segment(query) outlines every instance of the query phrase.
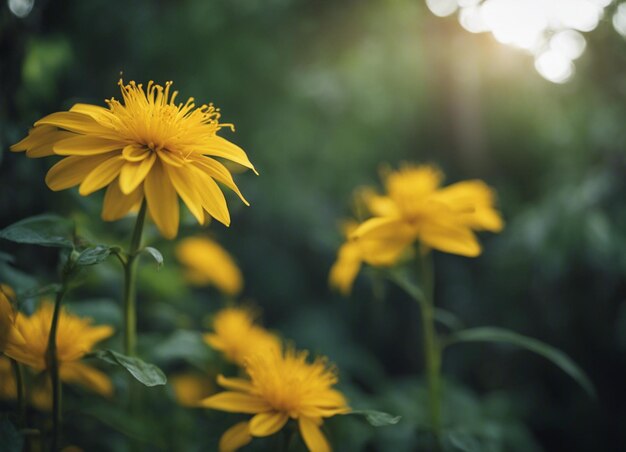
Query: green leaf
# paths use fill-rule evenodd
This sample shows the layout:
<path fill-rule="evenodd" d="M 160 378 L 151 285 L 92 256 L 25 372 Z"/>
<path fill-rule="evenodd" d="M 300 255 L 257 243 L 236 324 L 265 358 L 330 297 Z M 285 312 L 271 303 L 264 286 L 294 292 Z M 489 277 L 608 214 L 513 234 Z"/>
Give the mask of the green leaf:
<path fill-rule="evenodd" d="M 451 330 L 456 331 L 460 330 L 464 327 L 462 322 L 458 316 L 451 312 L 440 308 L 434 308 L 434 319 Z"/>
<path fill-rule="evenodd" d="M 157 249 L 153 247 L 144 247 L 141 251 L 142 253 L 146 253 L 153 257 L 154 259 L 157 263 L 157 268 L 161 269 L 162 265 L 163 267 L 164 259 L 161 252 Z"/>
<path fill-rule="evenodd" d="M 563 352 L 555 348 L 536 339 L 528 337 L 506 329 L 493 327 L 480 327 L 459 331 L 452 335 L 447 342 L 448 345 L 463 342 L 495 342 L 512 344 L 536 353 L 548 359 L 576 381 L 591 397 L 596 397 L 596 392 L 592 382 L 583 370 L 570 358 Z"/>
<path fill-rule="evenodd" d="M 102 360 L 110 364 L 118 365 L 124 368 L 137 380 L 146 386 L 151 387 L 161 385 L 165 385 L 167 381 L 165 374 L 155 365 L 147 363 L 136 357 L 130 357 L 111 350 L 100 350 L 88 355 Z"/>
<path fill-rule="evenodd" d="M 49 247 L 73 248 L 73 240 L 74 226 L 73 222 L 58 216 L 50 214 L 45 214 L 28 218 L 17 222 L 7 227 L 0 231 L 0 238 L 18 243 L 32 244 Z"/>
<path fill-rule="evenodd" d="M 354 410 L 345 414 L 352 415 L 360 415 L 364 417 L 370 425 L 376 427 L 380 427 L 398 424 L 397 423 L 401 420 L 401 416 L 394 416 L 388 413 L 378 411 L 374 410 Z"/>
<path fill-rule="evenodd" d="M 211 350 L 203 340 L 201 333 L 197 331 L 185 330 L 178 330 L 154 347 L 151 355 L 151 359 L 160 364 L 170 363 L 177 360 L 184 360 L 202 369 L 206 368 L 206 363 L 211 359 Z"/>
<path fill-rule="evenodd" d="M 98 264 L 104 261 L 112 253 L 112 248 L 108 246 L 104 245 L 98 245 L 91 247 L 87 248 L 80 252 L 74 263 L 78 266 L 89 266 Z"/>
<path fill-rule="evenodd" d="M 16 429 L 12 423 L 8 419 L 4 418 L 0 420 L 0 445 L 2 445 L 1 451 L 12 452 L 21 452 L 23 449 L 23 443 L 24 441 L 22 436 Z"/>
<path fill-rule="evenodd" d="M 426 298 L 421 288 L 409 278 L 407 274 L 398 268 L 396 269 L 392 269 L 386 272 L 389 279 L 400 287 L 404 290 L 416 301 L 421 305 L 426 303 Z"/>

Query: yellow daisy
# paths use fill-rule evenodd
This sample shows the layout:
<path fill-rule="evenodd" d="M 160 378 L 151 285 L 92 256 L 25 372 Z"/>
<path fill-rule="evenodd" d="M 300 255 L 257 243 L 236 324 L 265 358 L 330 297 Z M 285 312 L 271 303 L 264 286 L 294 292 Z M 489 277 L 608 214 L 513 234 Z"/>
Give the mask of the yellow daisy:
<path fill-rule="evenodd" d="M 492 189 L 480 180 L 464 181 L 442 188 L 443 175 L 438 169 L 429 165 L 413 166 L 407 165 L 396 171 L 388 173 L 385 178 L 386 195 L 373 194 L 368 197 L 367 206 L 374 216 L 360 225 L 351 236 L 359 243 L 364 260 L 373 265 L 393 265 L 415 241 L 421 242 L 425 247 L 463 256 L 474 257 L 481 253 L 481 248 L 474 232 L 484 230 L 498 233 L 503 227 L 502 218 L 494 206 L 495 194 Z"/>
<path fill-rule="evenodd" d="M 186 268 L 185 277 L 192 284 L 201 286 L 206 285 L 214 285 L 222 292 L 233 297 L 239 294 L 243 287 L 243 277 L 232 256 L 216 242 L 204 237 L 191 237 L 183 240 L 176 246 L 176 255 L 178 259 Z"/>
<path fill-rule="evenodd" d="M 307 361 L 308 352 L 304 351 L 298 352 L 288 348 L 284 353 L 279 351 L 257 354 L 248 358 L 245 369 L 250 379 L 218 377 L 218 384 L 229 390 L 217 394 L 202 401 L 200 405 L 204 407 L 228 412 L 254 414 L 250 421 L 238 423 L 226 431 L 221 438 L 219 447 L 222 452 L 233 451 L 250 442 L 253 437 L 263 437 L 271 435 L 281 430 L 290 419 L 297 420 L 301 435 L 309 450 L 315 452 L 326 452 L 332 449 L 320 428 L 324 419 L 339 414 L 348 413 L 350 409 L 343 394 L 332 388 L 338 381 L 335 370 L 328 367 L 327 362 L 324 358 L 318 358 L 312 362 Z"/>
<path fill-rule="evenodd" d="M 57 354 L 59 362 L 59 374 L 62 381 L 79 384 L 102 395 L 109 396 L 113 393 L 112 383 L 107 375 L 96 369 L 79 361 L 92 350 L 95 344 L 113 335 L 113 328 L 107 325 L 93 326 L 91 319 L 81 318 L 62 310 L 59 317 L 57 335 Z M 30 367 L 36 371 L 43 371 L 47 369 L 47 354 L 48 342 L 54 309 L 52 303 L 44 302 L 35 313 L 30 316 L 17 313 L 15 326 L 26 340 L 26 343 L 8 342 L 5 349 L 6 355 Z"/>
<path fill-rule="evenodd" d="M 240 307 L 229 307 L 221 310 L 214 316 L 212 323 L 213 333 L 208 333 L 204 335 L 205 342 L 215 349 L 223 353 L 227 360 L 243 367 L 246 358 L 255 353 L 280 350 L 281 343 L 279 338 L 254 322 L 255 316 L 251 309 Z"/>
<path fill-rule="evenodd" d="M 9 286 L 0 283 L 0 352 L 3 352 L 8 343 L 13 343 L 21 346 L 25 341 L 19 330 L 15 326 L 15 313 L 11 299 L 13 299 L 15 295 L 13 291 Z"/>
<path fill-rule="evenodd" d="M 172 82 L 165 83 L 165 87 L 150 82 L 146 88 L 132 81 L 126 85 L 120 80 L 122 103 L 114 98 L 107 100 L 108 108 L 86 104 L 76 104 L 70 110 L 51 114 L 37 121 L 27 137 L 11 147 L 12 151 L 25 151 L 28 157 L 36 158 L 57 154 L 65 157 L 51 168 L 46 177 L 46 183 L 54 192 L 79 185 L 79 193 L 84 197 L 107 186 L 101 217 L 107 222 L 122 218 L 145 198 L 149 213 L 164 237 L 172 238 L 177 235 L 179 220 L 179 195 L 200 224 L 213 217 L 227 226 L 231 221 L 224 196 L 216 181 L 234 190 L 247 205 L 228 169 L 214 158 L 223 158 L 255 170 L 243 149 L 216 134 L 224 127 L 234 128 L 229 124 L 219 124 L 220 113 L 212 104 L 196 107 L 193 97 L 183 103 L 175 104 L 178 91 L 170 92 Z"/>

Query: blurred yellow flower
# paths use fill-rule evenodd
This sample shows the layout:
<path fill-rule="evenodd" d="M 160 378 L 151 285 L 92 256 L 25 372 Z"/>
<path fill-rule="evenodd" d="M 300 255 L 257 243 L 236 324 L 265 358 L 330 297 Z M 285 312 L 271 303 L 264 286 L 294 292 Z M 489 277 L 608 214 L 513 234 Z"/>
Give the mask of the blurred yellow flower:
<path fill-rule="evenodd" d="M 0 283 L 0 352 L 4 351 L 7 343 L 24 344 L 25 340 L 15 326 L 15 313 L 11 299 L 12 300 L 15 296 L 13 290 L 8 286 Z"/>
<path fill-rule="evenodd" d="M 81 358 L 92 350 L 95 344 L 113 335 L 113 328 L 107 325 L 93 326 L 91 319 L 81 318 L 62 310 L 59 317 L 57 335 L 57 354 L 60 366 L 59 372 L 61 380 L 70 383 L 79 384 L 102 395 L 109 396 L 113 393 L 112 384 L 108 376 L 96 369 L 80 362 Z M 36 371 L 43 371 L 47 369 L 47 348 L 53 313 L 53 307 L 51 303 L 45 302 L 30 317 L 18 312 L 15 324 L 22 336 L 26 339 L 26 343 L 8 342 L 5 351 L 6 355 L 30 367 Z"/>
<path fill-rule="evenodd" d="M 241 194 L 228 169 L 213 157 L 223 158 L 255 170 L 243 149 L 216 134 L 224 127 L 234 128 L 231 124 L 219 124 L 220 113 L 212 104 L 196 107 L 193 97 L 183 103 L 174 103 L 178 91 L 170 92 L 172 82 L 165 83 L 165 87 L 150 82 L 146 88 L 132 81 L 126 85 L 120 80 L 122 103 L 114 98 L 107 100 L 108 108 L 86 104 L 76 104 L 70 110 L 51 114 L 37 121 L 27 137 L 11 147 L 12 151 L 25 151 L 28 157 L 37 158 L 56 154 L 66 156 L 49 170 L 45 182 L 54 191 L 63 190 L 80 184 L 79 192 L 83 197 L 107 186 L 101 217 L 107 222 L 122 218 L 145 197 L 150 215 L 163 235 L 168 238 L 176 237 L 179 223 L 179 195 L 200 224 L 213 217 L 227 226 L 231 221 L 224 195 L 215 181 L 222 183 L 238 194 L 244 203 L 248 204 Z"/>
<path fill-rule="evenodd" d="M 179 374 L 169 378 L 168 379 L 178 403 L 183 406 L 197 406 L 200 401 L 215 392 L 214 380 L 205 375 L 192 372 L 187 373 Z"/>
<path fill-rule="evenodd" d="M 255 317 L 251 309 L 240 307 L 229 307 L 221 310 L 214 316 L 212 323 L 213 333 L 204 334 L 204 341 L 214 349 L 223 353 L 228 360 L 238 365 L 243 366 L 247 357 L 259 353 L 264 353 L 274 350 L 280 350 L 281 343 L 279 338 L 262 327 L 254 323 Z"/>
<path fill-rule="evenodd" d="M 33 380 L 31 385 L 26 390 L 27 401 L 34 407 L 40 411 L 50 411 L 52 406 L 52 387 L 48 375 L 41 374 Z M 7 400 L 17 400 L 17 387 L 15 379 L 15 375 L 11 363 L 7 357 L 0 356 L 0 399 Z"/>
<path fill-rule="evenodd" d="M 330 269 L 329 278 L 329 285 L 333 288 L 337 289 L 342 295 L 346 296 L 351 292 L 354 281 L 363 263 L 363 258 L 360 245 L 357 241 L 347 240 L 339 249 L 337 255 L 337 259 Z M 358 226 L 357 221 L 346 221 L 343 226 L 344 236 L 348 239 Z"/>
<path fill-rule="evenodd" d="M 297 420 L 302 437 L 309 450 L 315 452 L 326 452 L 332 449 L 320 428 L 325 418 L 351 411 L 343 394 L 332 388 L 338 381 L 335 369 L 329 368 L 325 358 L 318 358 L 311 363 L 307 361 L 308 352 L 288 349 L 284 352 L 276 351 L 253 355 L 246 361 L 246 369 L 249 379 L 218 377 L 218 384 L 229 390 L 217 394 L 202 401 L 200 406 L 228 412 L 254 414 L 250 421 L 238 423 L 225 432 L 220 441 L 220 452 L 234 451 L 248 443 L 255 437 L 263 437 L 271 435 L 281 430 L 290 419 Z"/>
<path fill-rule="evenodd" d="M 502 218 L 494 206 L 495 194 L 492 189 L 480 180 L 464 181 L 442 188 L 443 174 L 431 165 L 406 165 L 398 170 L 387 174 L 385 178 L 386 195 L 370 194 L 366 200 L 367 205 L 373 217 L 360 225 L 352 234 L 352 238 L 359 243 L 364 261 L 372 265 L 393 265 L 415 241 L 421 242 L 425 247 L 463 256 L 474 257 L 481 253 L 481 248 L 474 232 L 484 230 L 498 233 L 503 227 Z"/>
<path fill-rule="evenodd" d="M 7 400 L 11 400 L 16 399 L 17 395 L 17 389 L 16 385 L 14 372 L 12 368 L 11 362 L 6 358 L 0 355 L 0 399 Z"/>
<path fill-rule="evenodd" d="M 213 285 L 226 294 L 234 297 L 242 291 L 243 285 L 243 276 L 230 254 L 216 242 L 204 237 L 191 237 L 182 240 L 176 248 L 176 255 L 179 261 L 186 266 L 185 277 L 191 283 L 197 285 Z"/>

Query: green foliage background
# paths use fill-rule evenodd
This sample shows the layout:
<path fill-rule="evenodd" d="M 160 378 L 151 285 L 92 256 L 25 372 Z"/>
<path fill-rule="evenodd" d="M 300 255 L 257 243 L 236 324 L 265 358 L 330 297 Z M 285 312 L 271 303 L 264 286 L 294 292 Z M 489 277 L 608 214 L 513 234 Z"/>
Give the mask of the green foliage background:
<path fill-rule="evenodd" d="M 359 419 L 343 418 L 326 423 L 338 451 L 420 450 L 426 418 L 418 310 L 399 289 L 384 286 L 384 301 L 372 294 L 372 279 L 363 273 L 350 300 L 342 299 L 327 289 L 327 274 L 341 240 L 338 221 L 350 213 L 350 194 L 356 186 L 376 183 L 380 163 L 435 162 L 447 172 L 449 182 L 480 177 L 497 189 L 507 226 L 501 236 L 483 236 L 485 251 L 478 260 L 437 254 L 437 303 L 459 315 L 469 326 L 498 325 L 538 338 L 565 351 L 589 373 L 600 394 L 596 402 L 546 360 L 502 346 L 460 345 L 445 356 L 447 420 L 457 426 L 448 441 L 463 451 L 559 451 L 618 450 L 626 444 L 626 354 L 626 173 L 624 141 L 626 44 L 606 20 L 588 37 L 588 48 L 571 83 L 552 85 L 535 73 L 530 57 L 498 44 L 488 35 L 469 35 L 452 19 L 434 18 L 420 1 L 203 0 L 117 2 L 68 0 L 63 2 L 39 1 L 26 19 L 15 18 L 3 2 L 0 12 L 0 228 L 38 212 L 53 212 L 74 218 L 82 234 L 104 243 L 126 243 L 131 220 L 104 225 L 98 221 L 101 195 L 82 199 L 75 190 L 52 193 L 42 180 L 53 159 L 32 160 L 7 152 L 36 119 L 80 101 L 101 104 L 106 97 L 118 96 L 117 79 L 164 82 L 173 79 L 182 97 L 214 102 L 238 131 L 227 136 L 246 150 L 261 174 L 242 173 L 235 178 L 252 205 L 249 209 L 230 197 L 234 224 L 228 229 L 214 223 L 208 230 L 237 258 L 246 279 L 245 297 L 262 307 L 264 323 L 302 347 L 328 355 L 341 369 L 341 385 L 354 407 L 379 409 L 404 416 L 400 424 L 374 430 Z M 168 388 L 147 390 L 145 418 L 127 420 L 108 402 L 70 389 L 65 438 L 89 451 L 125 450 L 126 442 L 119 430 L 149 440 L 148 450 L 211 450 L 233 416 L 176 407 Z M 186 288 L 172 253 L 173 243 L 162 241 L 151 228 L 146 240 L 164 253 L 166 266 L 159 272 L 145 258 L 141 270 L 139 305 L 142 356 L 171 373 L 217 360 L 185 333 L 204 328 L 201 318 L 223 305 L 216 292 Z M 84 273 L 81 288 L 71 293 L 73 310 L 119 326 L 120 272 L 114 261 Z M 56 252 L 2 242 L 0 250 L 15 256 L 14 268 L 3 263 L 3 278 L 23 286 L 55 282 Z M 197 232 L 193 219 L 187 214 L 180 237 Z M 251 448 L 271 450 L 271 438 Z"/>

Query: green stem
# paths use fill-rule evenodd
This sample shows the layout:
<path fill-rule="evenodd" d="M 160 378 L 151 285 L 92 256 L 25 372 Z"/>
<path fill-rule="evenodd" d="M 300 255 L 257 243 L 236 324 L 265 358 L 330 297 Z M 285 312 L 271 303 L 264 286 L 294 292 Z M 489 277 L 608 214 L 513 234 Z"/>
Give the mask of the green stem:
<path fill-rule="evenodd" d="M 24 390 L 23 369 L 21 364 L 12 358 L 10 359 L 14 374 L 15 377 L 17 398 L 18 412 L 18 426 L 23 428 L 26 414 L 26 400 L 24 396 Z"/>
<path fill-rule="evenodd" d="M 134 356 L 136 352 L 136 279 L 137 255 L 141 246 L 141 242 L 146 213 L 146 202 L 144 198 L 141 205 L 136 221 L 132 235 L 126 262 L 124 266 L 124 314 L 125 325 L 124 346 L 125 354 L 129 356 Z"/>
<path fill-rule="evenodd" d="M 420 272 L 424 295 L 424 299 L 421 304 L 421 312 L 425 360 L 425 364 L 427 375 L 429 398 L 429 408 L 432 428 L 438 450 L 442 449 L 441 436 L 442 431 L 441 422 L 441 361 L 442 349 L 436 332 L 434 314 L 435 310 L 434 305 L 434 275 L 432 259 L 432 252 L 427 252 L 421 251 Z"/>
<path fill-rule="evenodd" d="M 51 451 L 56 452 L 59 448 L 61 424 L 62 394 L 61 381 L 59 375 L 59 371 L 60 365 L 57 354 L 57 331 L 61 308 L 63 299 L 67 290 L 67 280 L 69 272 L 66 267 L 62 280 L 62 286 L 56 296 L 51 326 L 48 340 L 47 359 L 47 364 L 50 375 L 52 386 L 52 428 Z"/>

